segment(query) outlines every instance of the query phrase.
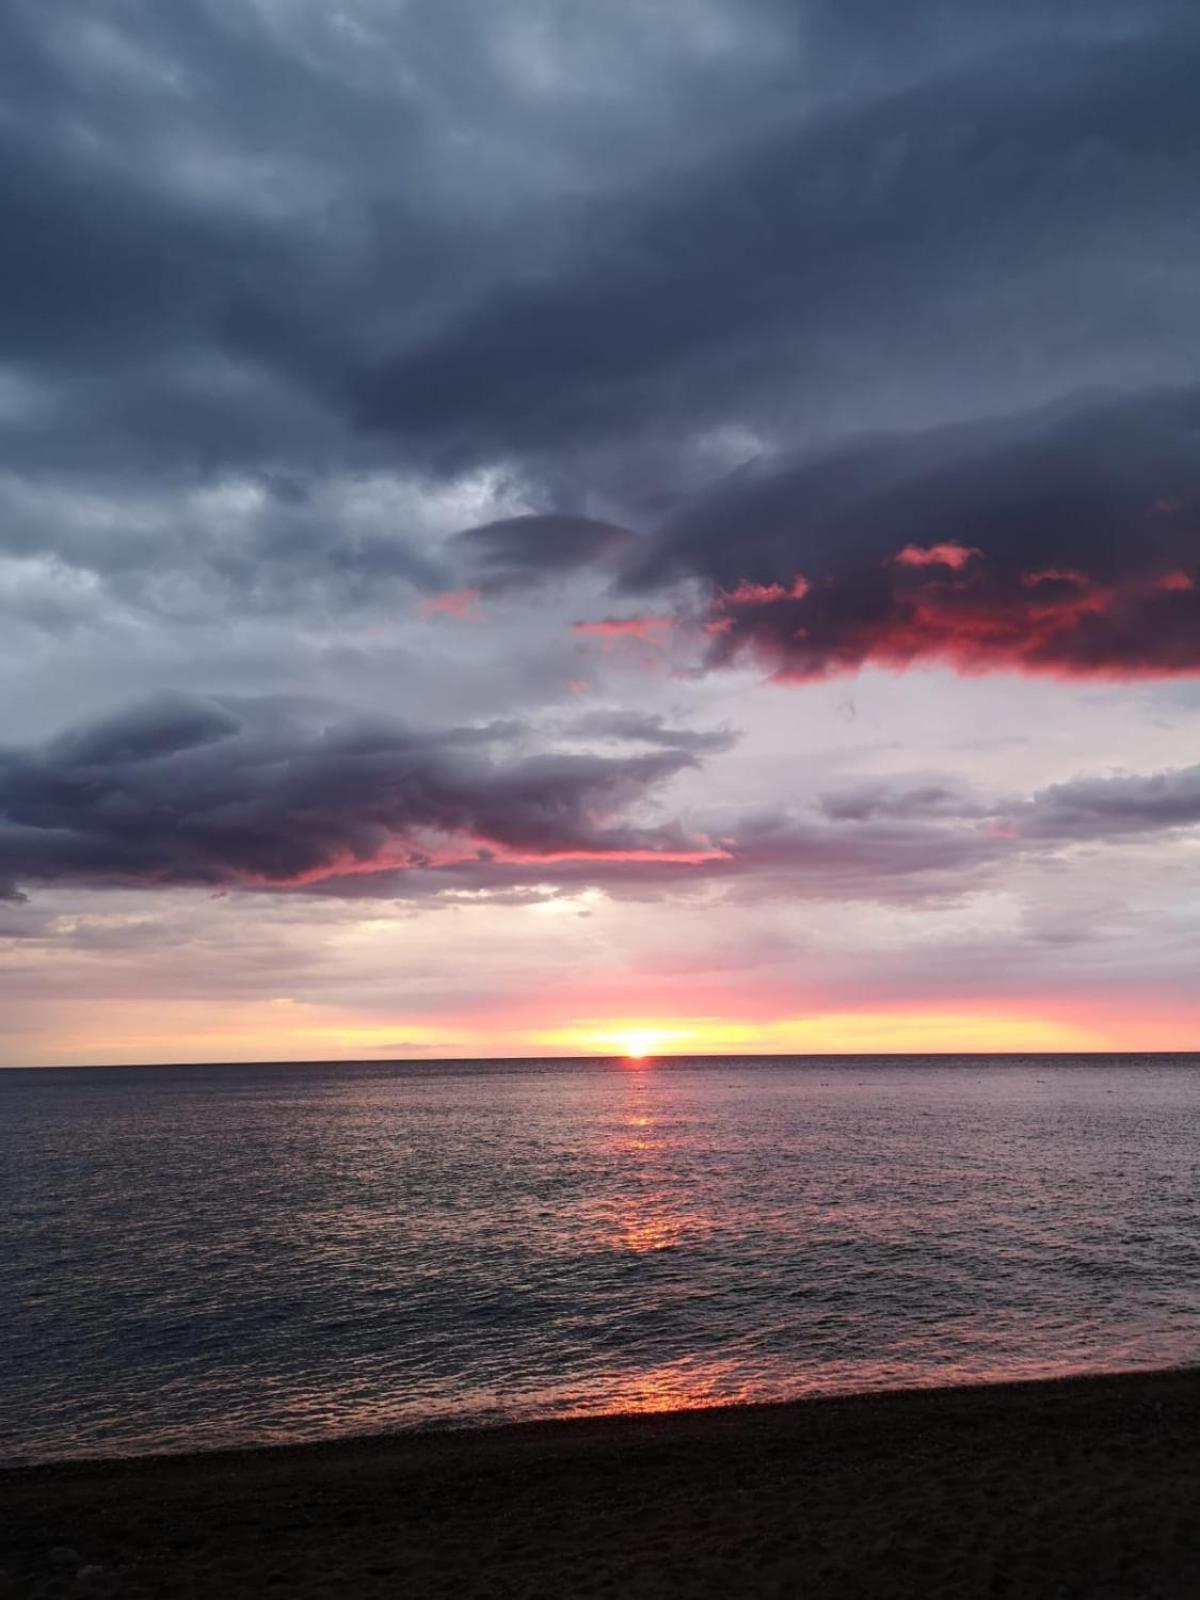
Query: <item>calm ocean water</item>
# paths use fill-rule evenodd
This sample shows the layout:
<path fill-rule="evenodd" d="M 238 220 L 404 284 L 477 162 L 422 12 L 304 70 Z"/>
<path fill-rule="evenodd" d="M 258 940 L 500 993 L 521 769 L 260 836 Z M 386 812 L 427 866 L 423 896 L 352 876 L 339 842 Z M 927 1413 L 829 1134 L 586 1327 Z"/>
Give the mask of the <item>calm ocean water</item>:
<path fill-rule="evenodd" d="M 1111 1059 L 822 1060 L 322 1066 L 0 1072 L 0 1459 L 6 1462 L 300 1439 L 391 1428 L 790 1397 L 822 1392 L 1200 1361 L 1200 1059 Z"/>

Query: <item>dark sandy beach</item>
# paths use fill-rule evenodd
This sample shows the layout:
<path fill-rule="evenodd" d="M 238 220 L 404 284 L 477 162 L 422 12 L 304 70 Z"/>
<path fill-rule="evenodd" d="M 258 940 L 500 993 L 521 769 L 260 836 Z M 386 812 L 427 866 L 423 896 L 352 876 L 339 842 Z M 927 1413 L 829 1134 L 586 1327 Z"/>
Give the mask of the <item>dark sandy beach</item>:
<path fill-rule="evenodd" d="M 19 1469 L 0 1475 L 6 1595 L 295 1596 L 886 1595 L 1193 1596 L 1200 1593 L 1200 1371 L 807 1401 L 790 1405 L 611 1419 L 136 1461 Z"/>

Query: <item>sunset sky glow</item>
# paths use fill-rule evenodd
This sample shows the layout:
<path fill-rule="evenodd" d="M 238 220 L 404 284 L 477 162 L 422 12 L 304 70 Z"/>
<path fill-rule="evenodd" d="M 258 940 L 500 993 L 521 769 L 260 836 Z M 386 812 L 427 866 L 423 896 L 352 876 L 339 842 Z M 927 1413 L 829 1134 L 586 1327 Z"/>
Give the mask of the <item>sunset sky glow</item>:
<path fill-rule="evenodd" d="M 14 1 L 0 23 L 9 249 L 0 276 L 0 1065 L 195 1060 L 786 1052 L 1189 1049 L 1200 1047 L 1200 213 L 1200 18 L 1180 0 L 892 6 L 889 0 L 620 0 L 589 8 L 515 0 L 259 0 L 243 7 Z"/>

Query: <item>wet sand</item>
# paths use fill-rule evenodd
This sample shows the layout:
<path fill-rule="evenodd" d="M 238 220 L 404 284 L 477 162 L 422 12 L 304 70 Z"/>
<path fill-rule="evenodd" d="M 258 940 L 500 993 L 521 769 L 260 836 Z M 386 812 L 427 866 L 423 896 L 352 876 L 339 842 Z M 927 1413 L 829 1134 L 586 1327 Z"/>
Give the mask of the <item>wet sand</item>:
<path fill-rule="evenodd" d="M 1200 1370 L 809 1401 L 788 1405 L 609 1419 L 124 1462 L 21 1469 L 0 1474 L 0 1592 L 13 1596 L 261 1597 L 582 1596 L 1200 1596 Z"/>

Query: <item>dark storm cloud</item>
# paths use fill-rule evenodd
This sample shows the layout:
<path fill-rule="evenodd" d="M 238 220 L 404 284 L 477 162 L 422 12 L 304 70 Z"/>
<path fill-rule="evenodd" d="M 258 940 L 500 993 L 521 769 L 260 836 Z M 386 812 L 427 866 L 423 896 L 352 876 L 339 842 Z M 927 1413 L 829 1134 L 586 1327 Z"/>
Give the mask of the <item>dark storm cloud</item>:
<path fill-rule="evenodd" d="M 242 347 L 322 384 L 346 359 L 320 353 L 353 346 L 355 304 L 344 302 L 336 336 L 310 296 L 321 288 L 333 292 L 358 252 L 354 235 L 329 230 L 341 220 L 322 183 L 332 164 L 369 159 L 373 179 L 384 163 L 380 140 L 410 137 L 410 159 L 419 159 L 424 135 L 413 106 L 397 94 L 383 96 L 317 65 L 262 13 L 237 20 L 200 0 L 183 0 L 168 13 L 145 5 L 46 8 L 18 0 L 6 9 L 6 51 L 0 73 L 11 112 L 1 176 L 11 210 L 0 331 L 13 354 L 55 366 L 92 368 L 99 354 L 110 354 L 118 374 L 149 345 Z M 389 261 L 404 288 L 417 258 L 430 272 L 450 270 L 451 257 L 430 251 L 437 224 L 431 216 L 406 257 Z M 397 222 L 405 204 L 398 194 L 392 212 Z"/>
<path fill-rule="evenodd" d="M 11 0 L 0 23 L 0 94 L 7 108 L 0 171 L 7 237 L 0 273 L 0 356 L 50 387 L 0 429 L 10 457 L 42 471 L 60 465 L 154 476 L 276 463 L 313 467 L 363 459 L 347 428 L 381 350 L 401 351 L 519 272 L 552 270 L 563 238 L 578 232 L 579 200 L 663 161 L 720 99 L 736 126 L 747 74 L 761 78 L 760 51 L 731 44 L 717 64 L 668 16 L 649 15 L 633 61 L 624 23 L 639 21 L 640 0 L 614 4 L 582 29 L 526 3 L 426 0 L 400 8 L 263 5 L 235 10 L 197 0 L 162 6 Z M 747 7 L 747 37 L 776 16 L 770 3 Z M 581 65 L 601 69 L 612 56 L 607 77 L 581 82 Z"/>
<path fill-rule="evenodd" d="M 164 695 L 85 726 L 71 729 L 51 741 L 47 749 L 48 765 L 66 770 L 123 768 L 179 754 L 229 738 L 241 731 L 241 723 L 229 710 L 214 702 L 198 700 L 180 694 Z"/>
<path fill-rule="evenodd" d="M 1055 364 L 1080 369 L 1080 346 L 1090 344 L 1143 373 L 1147 356 L 1179 371 L 1179 332 L 1198 328 L 1194 296 L 1165 266 L 1187 272 L 1200 250 L 1200 227 L 1190 202 L 1200 164 L 1199 30 L 1155 28 L 1148 13 L 1145 36 L 969 58 L 895 94 L 882 93 L 794 123 L 659 192 L 594 218 L 578 255 L 557 273 L 502 285 L 427 339 L 390 357 L 364 394 L 363 420 L 453 459 L 558 451 L 589 437 L 645 426 L 675 434 L 737 416 L 776 428 L 789 411 L 810 425 L 844 402 L 847 381 L 888 383 L 898 361 L 917 396 L 976 357 L 1014 384 L 1020 372 L 1053 382 Z M 1136 286 L 1153 271 L 1164 298 L 1142 296 Z M 970 330 L 973 358 L 956 342 Z"/>
<path fill-rule="evenodd" d="M 372 55 L 298 11 L 241 20 L 193 0 L 169 10 L 46 8 L 19 2 L 7 10 L 12 132 L 1 175 L 10 215 L 0 339 L 10 358 L 61 377 L 106 375 L 105 412 L 74 385 L 60 397 L 77 428 L 167 445 L 173 418 L 188 463 L 351 452 L 342 424 L 358 416 L 425 461 L 545 456 L 599 434 L 670 433 L 733 417 L 776 415 L 787 394 L 828 406 L 829 385 L 880 371 L 894 355 L 956 360 L 956 323 L 1003 355 L 1019 326 L 1025 364 L 1061 359 L 1085 336 L 1167 361 L 1196 308 L 1171 271 L 1195 262 L 1194 185 L 1200 118 L 1193 93 L 1200 39 L 1171 4 L 1067 9 L 1031 29 L 1032 8 L 917 7 L 905 48 L 882 49 L 891 28 L 886 7 L 715 7 L 733 40 L 772 25 L 777 41 L 765 136 L 745 109 L 744 72 L 733 46 L 724 84 L 684 58 L 653 95 L 598 117 L 588 95 L 534 94 L 502 73 L 513 25 L 535 26 L 525 55 L 536 69 L 536 22 L 529 7 L 420 6 L 385 24 Z M 556 139 L 566 170 L 550 211 L 527 205 L 530 172 Z M 621 46 L 634 85 L 651 18 L 634 6 Z M 269 397 L 253 381 L 183 372 L 206 353 L 275 385 Z M 1159 266 L 1154 299 L 1130 306 L 1130 267 Z M 640 173 L 630 148 L 649 117 L 658 172 Z M 712 159 L 713 116 L 726 114 L 726 150 Z M 368 33 L 381 19 L 347 12 Z"/>
<path fill-rule="evenodd" d="M 0 446 L 16 471 L 41 486 L 71 484 L 112 513 L 81 530 L 58 502 L 2 518 L 5 549 L 52 552 L 146 610 L 164 609 L 147 572 L 201 571 L 209 587 L 187 601 L 197 610 L 286 609 L 313 597 L 333 614 L 353 610 L 392 583 L 510 593 L 613 556 L 627 536 L 616 520 L 648 528 L 714 469 L 708 436 L 760 436 L 776 446 L 841 435 L 864 416 L 943 416 L 1100 379 L 1141 383 L 1190 376 L 1200 317 L 1196 297 L 1200 31 L 1180 4 L 909 6 L 773 3 L 647 6 L 628 0 L 569 22 L 521 0 L 327 8 L 39 4 L 13 0 L 0 22 L 0 88 L 8 110 L 0 172 L 7 219 L 0 287 Z M 385 467 L 429 487 L 474 464 L 506 472 L 538 514 L 493 522 L 451 543 L 466 576 L 448 576 L 422 525 L 356 528 L 328 482 Z M 169 498 L 234 473 L 268 491 L 260 514 L 225 527 L 220 507 L 181 508 Z M 709 551 L 688 557 L 674 564 L 707 572 Z M 30 616 L 56 625 L 42 598 Z"/>
<path fill-rule="evenodd" d="M 173 695 L 61 736 L 40 749 L 0 750 L 0 876 L 11 885 L 64 882 L 100 884 L 234 886 L 301 885 L 336 876 L 434 864 L 441 856 L 486 862 L 499 855 L 535 862 L 561 855 L 590 857 L 697 852 L 700 847 L 676 828 L 635 824 L 624 815 L 659 785 L 694 762 L 688 752 L 669 750 L 614 757 L 562 754 L 487 758 L 460 738 L 416 733 L 383 723 L 336 726 L 304 735 L 295 722 L 277 727 L 223 704 Z"/>
<path fill-rule="evenodd" d="M 6 243 L 0 262 L 0 357 L 38 385 L 28 409 L 5 417 L 0 434 L 7 459 L 42 473 L 56 466 L 159 478 L 166 472 L 205 474 L 220 464 L 254 465 L 284 457 L 303 440 L 311 456 L 322 427 L 302 397 L 284 394 L 279 379 L 315 391 L 325 413 L 347 366 L 348 323 L 331 345 L 311 304 L 304 315 L 291 304 L 308 300 L 317 284 L 298 282 L 298 262 L 310 260 L 316 240 L 309 219 L 274 217 L 183 189 L 149 166 L 157 135 L 169 142 L 181 136 L 176 107 L 158 102 L 165 124 L 138 149 L 119 151 L 112 107 L 89 103 L 85 63 L 73 67 L 64 42 L 55 50 L 37 34 L 55 32 L 49 18 L 17 4 L 9 21 L 22 17 L 30 49 L 57 92 L 10 118 L 0 161 Z"/>
<path fill-rule="evenodd" d="M 748 653 L 781 679 L 811 679 L 868 665 L 948 664 L 962 671 L 1013 670 L 1069 676 L 1166 676 L 1200 671 L 1200 390 L 1188 389 L 1062 405 L 999 421 L 868 438 L 799 464 L 745 471 L 676 519 L 627 579 L 635 589 L 685 575 L 702 577 L 715 591 L 705 613 L 710 664 L 724 664 Z"/>

